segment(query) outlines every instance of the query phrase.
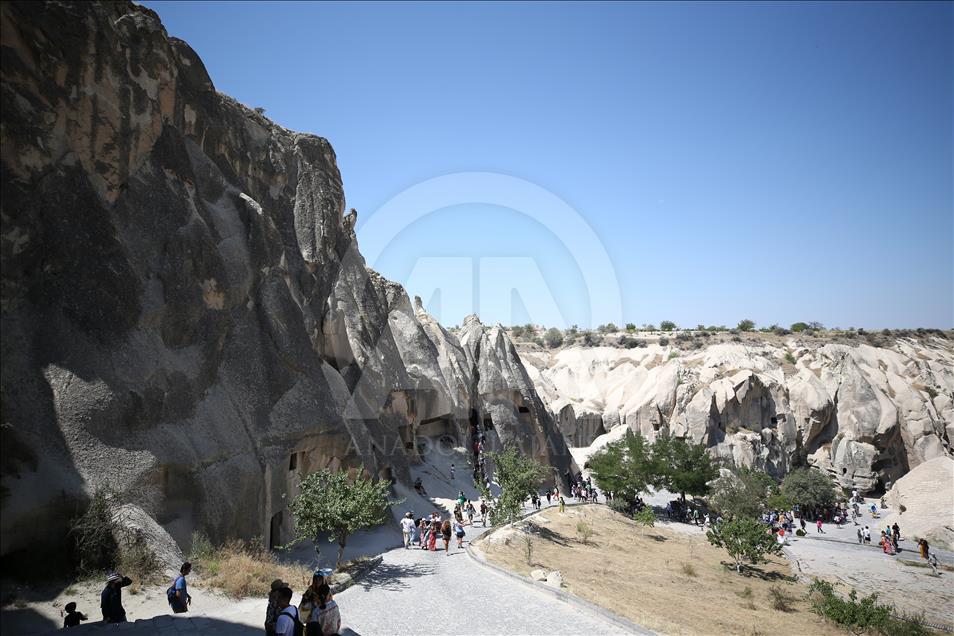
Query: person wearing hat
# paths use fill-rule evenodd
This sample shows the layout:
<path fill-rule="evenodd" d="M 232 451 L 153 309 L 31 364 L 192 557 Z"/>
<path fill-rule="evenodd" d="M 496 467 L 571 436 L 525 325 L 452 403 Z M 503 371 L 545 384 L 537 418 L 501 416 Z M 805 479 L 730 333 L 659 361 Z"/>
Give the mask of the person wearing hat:
<path fill-rule="evenodd" d="M 412 512 L 407 512 L 401 520 L 400 524 L 403 536 L 403 540 L 405 549 L 410 549 L 411 539 L 415 527 L 415 523 Z"/>
<path fill-rule="evenodd" d="M 279 611 L 277 593 L 283 588 L 288 587 L 287 583 L 280 579 L 276 579 L 271 583 L 270 590 L 268 597 L 268 603 L 264 625 L 267 636 L 274 636 L 276 633 L 276 624 Z"/>
<path fill-rule="evenodd" d="M 113 571 L 107 578 L 106 586 L 101 594 L 101 607 L 104 623 L 121 623 L 126 622 L 126 613 L 122 605 L 122 588 L 131 585 L 133 580 Z"/>

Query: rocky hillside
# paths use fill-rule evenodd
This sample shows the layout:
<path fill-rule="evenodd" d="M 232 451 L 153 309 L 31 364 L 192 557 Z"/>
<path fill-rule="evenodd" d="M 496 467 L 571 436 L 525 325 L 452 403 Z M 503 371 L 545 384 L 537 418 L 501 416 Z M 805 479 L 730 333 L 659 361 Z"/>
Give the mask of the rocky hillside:
<path fill-rule="evenodd" d="M 362 466 L 371 474 L 406 482 L 421 438 L 447 437 L 466 445 L 473 431 L 486 429 L 491 448 L 511 441 L 564 473 L 572 459 L 505 332 L 468 319 L 458 339 L 411 302 L 402 288 L 367 269 L 355 242 L 355 211 L 345 215 L 345 199 L 333 149 L 323 137 L 289 131 L 216 90 L 201 61 L 185 42 L 168 36 L 155 12 L 133 3 L 5 2 L 2 6 L 2 553 L 55 554 L 65 543 L 65 524 L 76 505 L 100 485 L 119 489 L 131 505 L 143 508 L 182 544 L 195 528 L 219 538 L 261 536 L 272 542 L 286 541 L 291 524 L 285 504 L 302 473 L 320 467 L 352 469 Z"/>
<path fill-rule="evenodd" d="M 729 464 L 756 466 L 778 475 L 805 464 L 828 471 L 845 487 L 855 486 L 866 492 L 878 492 L 922 462 L 952 453 L 954 446 L 954 341 L 944 332 L 878 337 L 879 347 L 838 336 L 757 333 L 741 335 L 656 332 L 610 336 L 604 340 L 625 345 L 548 349 L 528 342 L 518 345 L 538 391 L 548 405 L 571 446 L 588 446 L 605 433 L 611 436 L 627 427 L 650 438 L 662 430 L 704 442 Z"/>

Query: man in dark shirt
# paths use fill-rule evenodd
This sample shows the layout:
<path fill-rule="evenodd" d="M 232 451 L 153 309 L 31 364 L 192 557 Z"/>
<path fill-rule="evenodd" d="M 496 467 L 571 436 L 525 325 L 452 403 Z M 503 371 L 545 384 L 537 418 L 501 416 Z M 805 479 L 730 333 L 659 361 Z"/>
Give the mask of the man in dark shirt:
<path fill-rule="evenodd" d="M 131 579 L 114 572 L 109 575 L 107 579 L 107 583 L 101 595 L 101 607 L 104 623 L 119 623 L 126 622 L 126 614 L 122 604 L 122 593 L 121 588 L 129 585 L 133 582 Z"/>

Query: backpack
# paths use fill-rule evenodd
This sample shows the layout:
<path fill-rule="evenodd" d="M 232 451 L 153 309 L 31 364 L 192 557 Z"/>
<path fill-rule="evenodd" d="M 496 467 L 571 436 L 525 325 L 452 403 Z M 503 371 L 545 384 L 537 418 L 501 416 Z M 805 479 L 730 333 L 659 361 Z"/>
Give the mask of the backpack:
<path fill-rule="evenodd" d="M 171 606 L 175 603 L 177 599 L 177 595 L 176 584 L 181 577 L 177 577 L 172 584 L 166 591 L 168 604 Z"/>
<path fill-rule="evenodd" d="M 288 608 L 284 608 L 286 609 L 280 612 L 279 616 L 284 615 L 289 616 L 293 620 L 294 626 L 294 636 L 304 636 L 304 625 L 300 620 L 297 608 L 296 609 L 295 616 L 287 612 Z"/>

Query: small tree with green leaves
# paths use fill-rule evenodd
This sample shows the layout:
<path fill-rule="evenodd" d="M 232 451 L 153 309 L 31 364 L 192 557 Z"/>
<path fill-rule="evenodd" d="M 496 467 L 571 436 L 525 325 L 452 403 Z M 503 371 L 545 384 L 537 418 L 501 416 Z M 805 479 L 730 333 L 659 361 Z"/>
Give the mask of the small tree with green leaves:
<path fill-rule="evenodd" d="M 637 329 L 636 325 L 633 323 L 626 323 L 625 327 L 626 331 L 631 333 L 636 331 Z"/>
<path fill-rule="evenodd" d="M 703 443 L 694 444 L 683 438 L 677 438 L 665 433 L 659 436 L 652 445 L 652 473 L 654 477 L 654 485 L 658 488 L 664 488 L 674 493 L 679 493 L 684 502 L 686 495 L 705 496 L 709 491 L 709 482 L 717 478 L 719 474 L 717 465 Z"/>
<path fill-rule="evenodd" d="M 660 323 L 660 329 L 664 331 L 671 331 L 676 329 L 677 325 L 673 321 L 665 320 Z"/>
<path fill-rule="evenodd" d="M 726 521 L 707 531 L 707 538 L 711 544 L 724 549 L 734 559 L 737 572 L 741 574 L 744 561 L 754 564 L 760 563 L 766 554 L 777 554 L 781 552 L 781 547 L 765 525 L 753 519 L 741 517 Z"/>
<path fill-rule="evenodd" d="M 547 474 L 547 468 L 535 460 L 524 455 L 515 446 L 509 445 L 502 451 L 487 453 L 495 468 L 494 474 L 501 491 L 495 511 L 495 521 L 503 521 L 512 523 L 519 517 L 523 502 L 532 494 L 537 492 Z"/>
<path fill-rule="evenodd" d="M 755 328 L 755 322 L 749 319 L 744 319 L 738 322 L 737 329 L 740 331 L 746 332 L 751 331 Z"/>
<path fill-rule="evenodd" d="M 633 515 L 633 519 L 642 527 L 641 531 L 644 536 L 646 528 L 650 528 L 654 527 L 656 519 L 655 513 L 650 506 L 645 506 Z"/>
<path fill-rule="evenodd" d="M 348 537 L 356 531 L 380 525 L 388 520 L 388 506 L 399 501 L 388 502 L 389 486 L 387 481 L 362 477 L 363 466 L 355 479 L 349 479 L 346 473 L 321 470 L 310 474 L 302 480 L 298 494 L 289 505 L 295 521 L 295 543 L 308 540 L 318 542 L 320 534 L 329 533 L 329 541 L 337 541 L 339 548 L 335 565 L 339 568 Z"/>
<path fill-rule="evenodd" d="M 789 473 L 782 479 L 781 492 L 791 503 L 797 504 L 804 509 L 815 510 L 829 506 L 835 502 L 836 494 L 833 484 L 829 477 L 819 471 L 808 468 L 800 468 Z"/>

